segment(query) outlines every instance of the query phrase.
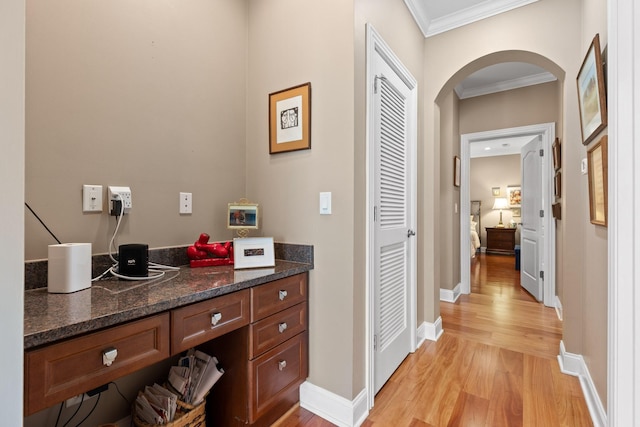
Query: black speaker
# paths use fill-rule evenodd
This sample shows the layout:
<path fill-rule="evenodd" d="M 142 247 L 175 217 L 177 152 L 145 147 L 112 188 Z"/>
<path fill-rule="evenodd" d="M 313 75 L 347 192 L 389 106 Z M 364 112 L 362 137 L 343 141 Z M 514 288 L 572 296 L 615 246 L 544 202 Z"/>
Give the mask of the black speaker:
<path fill-rule="evenodd" d="M 119 246 L 118 267 L 118 272 L 120 275 L 134 277 L 148 277 L 148 244 L 125 244 Z"/>

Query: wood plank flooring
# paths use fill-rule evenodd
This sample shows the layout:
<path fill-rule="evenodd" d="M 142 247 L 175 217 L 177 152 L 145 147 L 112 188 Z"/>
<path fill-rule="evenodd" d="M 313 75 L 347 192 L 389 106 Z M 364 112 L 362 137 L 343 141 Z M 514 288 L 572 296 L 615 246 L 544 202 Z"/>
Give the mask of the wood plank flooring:
<path fill-rule="evenodd" d="M 462 426 L 467 427 L 536 426 L 593 426 L 577 378 L 560 373 L 557 360 L 562 327 L 553 308 L 544 307 L 519 286 L 519 272 L 515 270 L 514 257 L 482 254 L 471 260 L 472 291 L 471 295 L 462 295 L 455 304 L 440 303 L 444 334 L 437 342 L 426 341 L 415 353 L 408 356 L 375 398 L 375 404 L 362 427 L 404 426 L 411 427 Z M 328 427 L 334 425 L 298 406 L 279 422 L 278 427 Z"/>

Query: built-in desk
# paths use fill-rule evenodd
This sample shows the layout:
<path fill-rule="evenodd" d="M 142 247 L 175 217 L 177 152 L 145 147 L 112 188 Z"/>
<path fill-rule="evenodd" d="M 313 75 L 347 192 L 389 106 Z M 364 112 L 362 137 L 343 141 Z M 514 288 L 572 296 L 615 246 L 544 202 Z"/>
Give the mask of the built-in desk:
<path fill-rule="evenodd" d="M 306 379 L 308 371 L 307 293 L 309 272 L 313 264 L 277 261 L 274 268 L 235 271 L 232 266 L 191 269 L 187 267 L 158 280 L 144 283 L 113 280 L 97 282 L 91 288 L 71 294 L 49 294 L 45 287 L 25 292 L 25 415 L 31 414 L 196 346 L 217 357 L 225 371 L 207 401 L 207 417 L 215 425 L 269 425 L 298 401 L 298 386 Z M 103 365 L 102 353 L 111 348 L 118 349 L 118 356 L 110 366 Z"/>

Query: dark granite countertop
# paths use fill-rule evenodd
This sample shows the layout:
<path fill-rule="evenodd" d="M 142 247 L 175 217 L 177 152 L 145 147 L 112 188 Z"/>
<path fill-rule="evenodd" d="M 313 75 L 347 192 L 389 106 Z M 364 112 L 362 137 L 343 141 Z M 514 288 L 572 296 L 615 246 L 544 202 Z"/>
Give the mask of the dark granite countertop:
<path fill-rule="evenodd" d="M 90 288 L 70 294 L 49 294 L 46 288 L 27 290 L 25 296 L 24 349 L 28 349 L 154 314 L 279 279 L 306 272 L 312 269 L 314 264 L 276 260 L 276 267 L 244 270 L 236 270 L 231 266 L 196 268 L 182 267 L 179 271 L 167 272 L 163 278 L 142 282 L 115 280 L 111 279 L 95 282 Z"/>

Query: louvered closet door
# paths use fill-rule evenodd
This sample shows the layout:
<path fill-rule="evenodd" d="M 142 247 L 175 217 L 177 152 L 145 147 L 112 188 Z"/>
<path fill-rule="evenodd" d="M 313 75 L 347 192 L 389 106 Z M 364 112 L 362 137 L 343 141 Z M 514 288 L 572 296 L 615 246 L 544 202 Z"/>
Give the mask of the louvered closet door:
<path fill-rule="evenodd" d="M 374 91 L 375 125 L 375 212 L 374 216 L 375 262 L 375 325 L 374 348 L 375 392 L 377 393 L 411 350 L 410 318 L 409 307 L 409 232 L 410 192 L 408 116 L 408 102 L 409 90 L 404 83 L 381 58 L 376 64 L 376 79 Z"/>

